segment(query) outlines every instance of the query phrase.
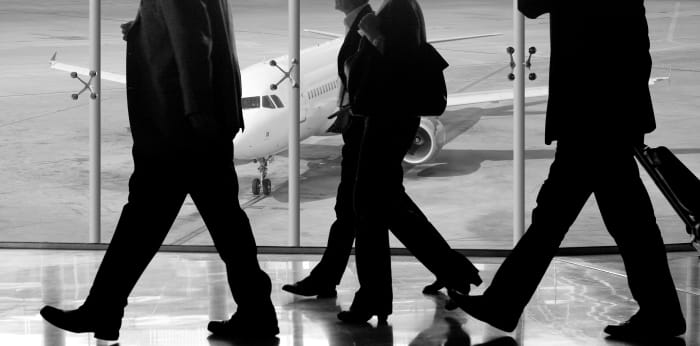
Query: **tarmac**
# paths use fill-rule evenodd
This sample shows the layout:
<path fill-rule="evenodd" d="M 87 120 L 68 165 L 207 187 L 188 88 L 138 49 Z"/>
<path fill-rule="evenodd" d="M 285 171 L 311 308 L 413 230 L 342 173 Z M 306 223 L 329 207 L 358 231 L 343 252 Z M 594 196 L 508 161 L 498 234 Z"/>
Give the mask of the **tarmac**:
<path fill-rule="evenodd" d="M 73 101 L 69 96 L 81 87 L 65 73 L 49 69 L 49 59 L 56 51 L 58 61 L 85 67 L 89 63 L 88 3 L 75 0 L 4 0 L 0 13 L 0 126 L 0 242 L 88 242 L 88 97 Z M 450 109 L 440 119 L 453 137 L 433 162 L 406 168 L 405 181 L 407 190 L 453 247 L 467 249 L 506 249 L 512 246 L 513 157 L 512 152 L 512 107 L 509 101 Z M 651 87 L 658 129 L 647 137 L 647 144 L 669 146 L 690 169 L 700 174 L 700 26 L 700 1 L 646 1 L 653 60 L 652 77 L 671 77 Z M 481 91 L 510 88 L 507 47 L 512 45 L 512 1 L 475 1 L 433 0 L 422 2 L 430 39 L 501 31 L 503 36 L 441 44 L 437 47 L 450 64 L 446 74 L 449 92 Z M 128 130 L 125 86 L 105 81 L 102 85 L 102 242 L 108 242 L 128 194 L 127 183 L 132 167 L 130 134 Z M 340 137 L 312 138 L 302 143 L 301 221 L 303 246 L 324 246 L 334 215 L 333 208 L 340 170 Z M 287 2 L 283 0 L 234 1 L 236 36 L 241 67 L 287 53 Z M 287 156 L 282 152 L 269 166 L 274 191 L 268 198 L 257 198 L 250 193 L 250 181 L 258 174 L 255 163 L 237 162 L 241 201 L 252 223 L 258 245 L 287 246 Z M 526 225 L 556 148 L 544 145 L 545 98 L 527 100 L 526 125 Z M 102 70 L 124 74 L 125 47 L 118 24 L 133 19 L 139 2 L 102 1 Z M 591 197 L 565 241 L 563 246 L 588 246 L 613 245 Z M 212 243 L 192 202 L 188 198 L 165 244 L 208 245 Z M 537 46 L 532 69 L 539 77 L 527 87 L 547 85 L 549 38 L 548 17 L 535 20 L 527 20 L 527 46 Z M 305 0 L 302 4 L 302 28 L 341 33 L 343 15 L 333 9 L 333 1 Z M 689 240 L 682 223 L 649 178 L 641 172 L 652 198 L 659 223 L 666 243 L 683 243 Z M 605 83 L 607 77 L 581 65 L 571 78 L 595 78 Z M 321 43 L 328 38 L 303 32 L 302 48 Z M 607 53 L 583 46 L 581 51 L 592 59 L 605 59 Z M 596 90 L 590 90 L 591 102 L 595 102 Z M 393 237 L 391 246 L 402 247 Z"/>

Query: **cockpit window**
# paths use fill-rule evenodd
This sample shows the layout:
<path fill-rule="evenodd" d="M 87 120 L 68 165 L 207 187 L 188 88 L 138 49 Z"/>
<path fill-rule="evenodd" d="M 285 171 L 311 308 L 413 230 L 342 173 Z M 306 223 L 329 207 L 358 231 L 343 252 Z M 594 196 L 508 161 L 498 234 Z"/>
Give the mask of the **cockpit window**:
<path fill-rule="evenodd" d="M 284 105 L 280 98 L 276 95 L 271 95 L 271 97 L 278 109 L 279 108 L 283 108 L 284 106 Z"/>
<path fill-rule="evenodd" d="M 252 97 L 245 97 L 241 99 L 242 105 L 242 109 L 247 109 L 260 108 L 261 105 L 260 100 L 260 96 L 256 96 Z"/>
<path fill-rule="evenodd" d="M 262 97 L 262 105 L 265 109 L 266 108 L 274 109 L 275 107 L 272 101 L 268 95 Z"/>

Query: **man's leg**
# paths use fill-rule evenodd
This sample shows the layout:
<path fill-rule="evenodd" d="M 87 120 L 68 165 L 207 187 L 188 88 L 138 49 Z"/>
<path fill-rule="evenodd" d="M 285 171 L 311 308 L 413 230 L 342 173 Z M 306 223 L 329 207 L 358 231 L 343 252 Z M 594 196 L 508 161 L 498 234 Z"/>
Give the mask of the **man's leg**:
<path fill-rule="evenodd" d="M 129 181 L 129 201 L 124 207 L 114 234 L 96 275 L 90 292 L 83 305 L 77 310 L 65 311 L 46 306 L 41 312 L 45 319 L 58 327 L 75 332 L 95 332 L 96 339 L 117 340 L 123 311 L 127 303 L 127 299 L 136 283 L 160 247 L 177 215 L 186 195 L 177 174 L 178 169 L 170 165 L 142 166 L 138 164 Z"/>
<path fill-rule="evenodd" d="M 85 305 L 89 306 L 94 305 L 101 308 L 122 308 L 126 306 L 128 297 L 136 283 L 164 241 L 185 199 L 184 182 L 171 177 L 180 175 L 172 172 L 179 169 L 170 165 L 170 169 L 157 168 L 150 166 L 138 167 L 130 177 L 128 202 L 124 207 L 109 246 L 97 273 Z"/>
<path fill-rule="evenodd" d="M 357 272 L 360 288 L 355 296 L 351 310 L 363 310 L 370 313 L 386 315 L 391 313 L 392 309 L 391 258 L 390 259 L 388 230 L 394 209 L 399 208 L 404 190 L 402 160 L 415 135 L 420 118 L 406 118 L 397 120 L 385 118 L 383 114 L 375 117 L 366 117 L 358 161 L 354 200 L 354 206 L 357 222 L 355 247 Z"/>
<path fill-rule="evenodd" d="M 353 200 L 353 195 L 359 149 L 364 123 L 363 117 L 351 117 L 349 127 L 343 134 L 344 145 L 342 149 L 341 178 L 338 188 L 335 207 L 336 219 L 331 226 L 326 249 L 320 262 L 314 267 L 309 276 L 313 282 L 331 286 L 338 285 L 347 266 L 353 243 L 355 239 Z"/>
<path fill-rule="evenodd" d="M 605 170 L 600 173 L 595 192 L 595 196 L 606 226 L 618 245 L 628 277 L 629 286 L 633 297 L 638 303 L 640 308 L 633 320 L 645 324 L 642 329 L 661 335 L 677 335 L 685 332 L 685 324 L 675 286 L 671 276 L 663 240 L 660 233 L 649 196 L 639 176 L 638 167 L 630 150 L 619 150 L 611 155 L 605 165 Z"/>
<path fill-rule="evenodd" d="M 464 294 L 467 294 L 471 283 L 477 285 L 481 283 L 478 273 L 478 269 L 472 264 L 470 260 L 453 250 L 434 226 L 427 218 L 420 209 L 404 191 L 400 200 L 400 208 L 394 209 L 397 213 L 391 215 L 390 230 L 418 260 L 438 278 L 438 285 L 443 285 L 449 288 L 457 289 Z"/>
<path fill-rule="evenodd" d="M 224 155 L 199 162 L 194 173 L 190 192 L 191 196 L 211 234 L 215 246 L 226 266 L 228 280 L 234 300 L 237 305 L 236 320 L 225 329 L 234 334 L 243 335 L 258 333 L 262 336 L 276 335 L 278 333 L 275 309 L 270 298 L 271 290 L 271 282 L 269 276 L 260 268 L 257 258 L 257 249 L 248 217 L 240 206 L 238 199 L 238 181 L 231 155 Z"/>
<path fill-rule="evenodd" d="M 512 331 L 517 325 L 519 318 L 535 291 L 557 251 L 565 235 L 575 220 L 591 193 L 590 185 L 587 175 L 595 161 L 593 155 L 583 151 L 575 150 L 559 143 L 556 154 L 548 175 L 537 196 L 537 205 L 532 213 L 532 223 L 511 253 L 503 262 L 483 296 L 463 297 L 453 296 L 459 306 L 475 317 L 506 331 Z"/>

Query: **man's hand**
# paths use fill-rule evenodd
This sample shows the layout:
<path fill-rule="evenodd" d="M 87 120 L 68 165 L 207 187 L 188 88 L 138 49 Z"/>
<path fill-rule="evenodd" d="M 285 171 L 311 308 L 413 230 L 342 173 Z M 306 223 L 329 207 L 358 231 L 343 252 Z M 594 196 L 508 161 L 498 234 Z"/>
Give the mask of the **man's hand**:
<path fill-rule="evenodd" d="M 134 23 L 134 21 L 130 21 L 120 25 L 123 36 L 123 40 L 125 40 L 126 42 L 128 34 L 132 27 Z"/>
<path fill-rule="evenodd" d="M 367 36 L 370 41 L 371 41 L 381 36 L 380 27 L 380 19 L 373 13 L 368 13 L 360 20 L 359 25 L 359 30 L 361 35 Z"/>

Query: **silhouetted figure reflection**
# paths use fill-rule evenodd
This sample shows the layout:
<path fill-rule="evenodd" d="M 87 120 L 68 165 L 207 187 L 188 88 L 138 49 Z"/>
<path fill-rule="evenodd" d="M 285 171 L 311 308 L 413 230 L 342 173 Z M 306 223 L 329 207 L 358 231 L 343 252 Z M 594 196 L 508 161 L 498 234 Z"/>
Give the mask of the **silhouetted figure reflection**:
<path fill-rule="evenodd" d="M 295 335 L 299 344 L 307 344 L 308 340 L 304 338 L 305 333 L 309 330 L 317 328 L 321 328 L 326 336 L 328 345 L 336 346 L 369 345 L 393 345 L 393 328 L 386 324 L 373 325 L 369 323 L 357 324 L 349 324 L 339 323 L 335 318 L 336 314 L 342 309 L 335 299 L 301 299 L 289 303 L 283 306 L 283 309 L 301 313 L 311 323 L 301 323 L 292 327 L 296 330 Z"/>
<path fill-rule="evenodd" d="M 40 313 L 45 319 L 58 327 L 74 332 L 94 332 L 97 339 L 117 340 L 128 296 L 165 238 L 187 195 L 191 196 L 201 215 L 225 264 L 231 290 L 238 309 L 229 321 L 209 323 L 208 329 L 214 334 L 243 337 L 271 337 L 279 332 L 274 307 L 270 299 L 271 281 L 257 261 L 257 250 L 249 221 L 238 200 L 238 182 L 233 160 L 232 138 L 244 127 L 240 102 L 241 82 L 234 40 L 232 11 L 228 0 L 142 0 L 135 21 L 123 26 L 127 47 L 127 96 L 133 144 L 134 171 L 130 178 L 128 203 L 124 207 L 111 242 L 94 280 L 90 293 L 83 305 L 76 310 L 64 311 L 47 305 Z"/>
<path fill-rule="evenodd" d="M 357 51 L 361 40 L 358 30 L 360 21 L 368 14 L 373 12 L 368 0 L 335 0 L 336 9 L 346 14 L 344 21 L 347 32 L 338 54 L 338 73 L 341 83 L 339 98 L 339 111 L 332 129 L 342 134 L 344 144 L 342 149 L 341 178 L 337 193 L 335 207 L 336 219 L 331 226 L 325 251 L 321 260 L 304 279 L 292 284 L 284 285 L 282 289 L 294 294 L 322 298 L 335 297 L 337 293 L 335 287 L 339 284 L 346 269 L 356 234 L 354 196 L 363 135 L 365 128 L 365 118 L 353 114 L 348 106 L 347 79 L 345 68 L 345 61 Z M 424 293 L 434 294 L 449 283 L 451 287 L 464 290 L 469 284 L 462 273 L 473 270 L 470 262 L 450 247 L 402 188 L 395 198 L 400 205 L 395 207 L 403 213 L 399 216 L 395 216 L 392 223 L 377 223 L 375 227 L 389 228 L 396 237 L 430 270 L 439 278 L 435 282 L 425 288 Z M 381 185 L 387 184 L 396 185 L 397 176 L 393 173 L 392 180 L 388 181 L 377 178 L 377 183 Z M 367 187 L 375 192 L 384 190 L 381 186 Z M 371 170 L 376 173 L 384 169 L 378 166 L 367 170 Z M 389 206 L 383 205 L 383 210 Z"/>
<path fill-rule="evenodd" d="M 258 339 L 244 338 L 232 338 L 220 335 L 212 334 L 207 337 L 207 340 L 210 346 L 280 346 L 280 339 L 277 337 L 271 337 Z"/>
<path fill-rule="evenodd" d="M 431 298 L 435 303 L 435 307 L 433 320 L 430 326 L 422 330 L 409 344 L 411 346 L 447 345 L 449 341 L 453 345 L 471 345 L 471 339 L 469 335 L 463 330 L 462 325 L 467 322 L 465 314 L 458 314 L 446 310 L 445 305 L 448 301 L 447 296 L 439 292 Z"/>
<path fill-rule="evenodd" d="M 468 346 L 472 345 L 471 336 L 464 330 L 463 326 L 467 321 L 466 315 L 449 311 L 445 309 L 446 304 L 450 302 L 445 294 L 438 294 L 433 299 L 436 305 L 435 311 L 432 324 L 427 328 L 420 332 L 409 344 L 411 346 Z M 479 346 L 489 345 L 490 346 L 498 345 L 506 346 L 517 345 L 517 343 L 512 337 L 499 337 L 484 343 L 476 345 Z"/>
<path fill-rule="evenodd" d="M 63 273 L 62 266 L 41 266 L 41 295 L 43 304 L 52 305 L 58 305 L 62 303 L 63 291 L 63 280 L 62 275 Z M 45 346 L 65 346 L 66 332 L 46 322 L 43 321 L 43 337 Z"/>
<path fill-rule="evenodd" d="M 467 297 L 450 292 L 461 308 L 475 317 L 503 330 L 512 331 L 546 271 L 566 234 L 590 196 L 594 195 L 606 227 L 618 246 L 625 266 L 632 295 L 639 305 L 639 311 L 622 325 L 605 327 L 605 333 L 623 339 L 672 337 L 685 333 L 685 323 L 669 268 L 666 253 L 649 196 L 641 180 L 632 147 L 642 145 L 644 134 L 656 129 L 648 83 L 651 69 L 650 44 L 643 0 L 578 2 L 539 0 L 519 0 L 519 8 L 527 17 L 534 18 L 550 12 L 551 48 L 549 95 L 546 119 L 545 142 L 557 141 L 556 153 L 547 178 L 539 192 L 530 227 L 500 268 L 482 296 Z M 580 70 L 582 66 L 605 79 L 591 78 Z M 588 53 L 594 51 L 605 52 L 605 57 L 592 59 Z"/>

